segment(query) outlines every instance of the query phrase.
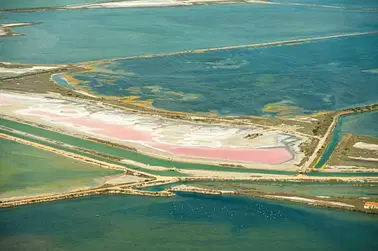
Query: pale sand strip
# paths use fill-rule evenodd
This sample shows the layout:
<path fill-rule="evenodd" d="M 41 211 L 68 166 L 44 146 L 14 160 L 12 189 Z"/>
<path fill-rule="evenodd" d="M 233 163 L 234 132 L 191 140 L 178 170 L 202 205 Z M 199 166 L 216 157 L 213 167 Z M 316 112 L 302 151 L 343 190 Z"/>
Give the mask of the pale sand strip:
<path fill-rule="evenodd" d="M 238 45 L 219 47 L 208 48 L 188 50 L 176 52 L 165 53 L 161 53 L 146 55 L 135 56 L 123 57 L 101 60 L 97 61 L 90 61 L 77 63 L 78 66 L 83 66 L 92 64 L 96 65 L 117 60 L 126 60 L 140 58 L 148 58 L 169 56 L 186 54 L 197 53 L 203 53 L 209 51 L 215 51 L 235 49 L 250 48 L 255 47 L 278 46 L 289 44 L 294 44 L 313 41 L 317 41 L 337 38 L 357 36 L 373 34 L 378 34 L 378 30 L 373 31 L 361 32 L 348 33 L 333 35 L 326 36 L 312 37 L 297 39 L 277 41 L 272 41 L 268 42 L 258 43 L 242 45 Z"/>
<path fill-rule="evenodd" d="M 210 4 L 233 4 L 238 3 L 261 4 L 280 4 L 278 3 L 271 3 L 267 1 L 261 0 L 250 0 L 246 1 L 240 0 L 140 0 L 136 1 L 132 0 L 130 1 L 123 1 L 109 2 L 88 4 L 78 5 L 69 5 L 58 9 L 70 9 L 99 8 L 131 8 L 154 7 L 161 7 L 184 6 L 203 5 Z"/>
<path fill-rule="evenodd" d="M 367 161 L 378 162 L 378 158 L 371 158 L 357 157 L 348 156 L 348 158 L 358 160 L 363 160 Z"/>
<path fill-rule="evenodd" d="M 282 196 L 268 195 L 264 195 L 265 198 L 270 198 L 287 200 L 297 202 L 303 202 L 311 204 L 318 203 L 326 205 L 338 206 L 343 207 L 353 208 L 356 206 L 340 202 L 328 201 L 322 200 L 318 200 L 305 198 L 293 196 Z"/>
<path fill-rule="evenodd" d="M 16 23 L 0 24 L 0 37 L 11 36 L 20 36 L 21 34 L 14 33 L 11 29 L 11 28 L 16 27 L 27 26 L 36 24 L 38 23 L 30 23 L 26 22 L 24 23 Z"/>
<path fill-rule="evenodd" d="M 353 147 L 363 149 L 378 151 L 378 146 L 377 144 L 373 144 L 361 142 L 358 142 L 354 144 Z"/>
<path fill-rule="evenodd" d="M 33 72 L 47 70 L 59 68 L 58 66 L 31 66 L 33 67 L 25 68 L 6 68 L 0 67 L 0 74 L 4 73 L 15 74 L 21 74 Z"/>

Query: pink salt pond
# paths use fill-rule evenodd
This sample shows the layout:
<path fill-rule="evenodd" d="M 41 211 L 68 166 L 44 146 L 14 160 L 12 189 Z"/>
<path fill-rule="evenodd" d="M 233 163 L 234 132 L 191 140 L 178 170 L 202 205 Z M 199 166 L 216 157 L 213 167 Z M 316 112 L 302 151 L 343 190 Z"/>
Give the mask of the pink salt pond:
<path fill-rule="evenodd" d="M 178 147 L 175 145 L 169 144 L 169 142 L 162 143 L 155 141 L 153 136 L 150 132 L 141 130 L 133 126 L 125 126 L 117 124 L 107 123 L 101 120 L 84 117 L 80 118 L 73 118 L 68 116 L 39 111 L 28 110 L 27 114 L 41 117 L 50 121 L 51 122 L 65 125 L 69 123 L 77 130 L 110 138 L 125 141 L 132 141 L 140 143 L 144 145 L 176 155 L 196 158 L 219 159 L 234 161 L 268 164 L 279 164 L 291 160 L 293 156 L 285 147 L 268 148 L 262 149 L 235 148 L 217 147 L 213 148 L 207 147 Z M 91 128 L 88 132 L 87 128 Z"/>

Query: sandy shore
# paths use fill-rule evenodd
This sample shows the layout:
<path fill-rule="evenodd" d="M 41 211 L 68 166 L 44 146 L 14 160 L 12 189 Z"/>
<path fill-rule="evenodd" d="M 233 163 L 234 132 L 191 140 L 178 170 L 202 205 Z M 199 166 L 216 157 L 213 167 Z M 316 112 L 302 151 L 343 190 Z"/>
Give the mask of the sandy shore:
<path fill-rule="evenodd" d="M 16 23 L 0 24 L 0 37 L 15 36 L 22 36 L 22 34 L 20 34 L 13 32 L 12 28 L 17 27 L 28 26 L 36 24 L 39 24 L 37 23 L 26 22 L 24 23 Z"/>
<path fill-rule="evenodd" d="M 310 204 L 310 205 L 315 204 L 323 205 L 332 207 L 351 208 L 355 208 L 355 206 L 353 205 L 347 204 L 342 202 L 330 201 L 321 200 L 311 199 L 301 197 L 293 196 L 282 196 L 268 195 L 264 195 L 265 198 L 269 198 L 282 200 L 286 200 L 296 202 L 300 202 Z"/>

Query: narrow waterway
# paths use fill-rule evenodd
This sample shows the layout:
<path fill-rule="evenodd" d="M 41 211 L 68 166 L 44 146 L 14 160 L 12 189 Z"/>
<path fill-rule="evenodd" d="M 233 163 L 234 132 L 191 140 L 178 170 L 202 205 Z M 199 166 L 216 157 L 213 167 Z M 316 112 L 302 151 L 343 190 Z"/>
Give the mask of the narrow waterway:
<path fill-rule="evenodd" d="M 342 116 L 339 120 L 335 128 L 331 139 L 323 154 L 320 159 L 315 166 L 315 168 L 321 168 L 325 166 L 331 157 L 334 151 L 344 135 L 348 133 L 360 135 L 365 136 L 378 137 L 378 123 L 377 125 L 378 117 L 378 111 L 373 111 L 371 112 L 360 113 Z"/>

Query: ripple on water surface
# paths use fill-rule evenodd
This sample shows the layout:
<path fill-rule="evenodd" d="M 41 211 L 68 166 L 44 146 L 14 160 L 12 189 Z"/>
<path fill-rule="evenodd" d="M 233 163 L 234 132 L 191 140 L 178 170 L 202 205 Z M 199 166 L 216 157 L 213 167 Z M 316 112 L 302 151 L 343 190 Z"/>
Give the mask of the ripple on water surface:
<path fill-rule="evenodd" d="M 373 250 L 378 247 L 374 237 L 378 229 L 377 217 L 357 213 L 313 208 L 304 206 L 239 197 L 205 196 L 182 194 L 178 197 L 170 198 L 115 196 L 93 197 L 33 205 L 17 208 L 1 210 L 0 223 L 4 227 L 0 229 L 0 244 L 6 250 L 53 250 L 58 247 L 64 250 L 99 250 L 110 249 L 115 251 L 128 249 L 133 250 L 271 250 Z"/>
<path fill-rule="evenodd" d="M 15 28 L 15 32 L 25 34 L 25 36 L 11 37 L 2 40 L 0 48 L 1 61 L 12 61 L 26 63 L 69 63 L 98 60 L 116 57 L 142 55 L 215 47 L 255 43 L 340 34 L 354 32 L 362 32 L 376 30 L 378 23 L 376 12 L 360 11 L 342 11 L 338 9 L 310 8 L 302 6 L 267 5 L 257 4 L 237 4 L 167 8 L 144 8 L 110 9 L 34 12 L 28 13 L 1 13 L 0 18 L 0 23 L 31 22 L 42 22 L 42 24 Z"/>
<path fill-rule="evenodd" d="M 123 101 L 151 105 L 162 109 L 186 112 L 209 112 L 214 111 L 221 115 L 246 115 L 291 116 L 315 113 L 319 111 L 335 110 L 378 102 L 378 74 L 372 69 L 378 69 L 378 47 L 374 46 L 378 41 L 378 34 L 369 34 L 355 37 L 348 37 L 297 44 L 259 48 L 248 48 L 213 51 L 147 58 L 138 58 L 114 61 L 96 66 L 93 70 L 73 74 L 79 85 L 101 95 L 110 96 L 130 96 Z"/>

